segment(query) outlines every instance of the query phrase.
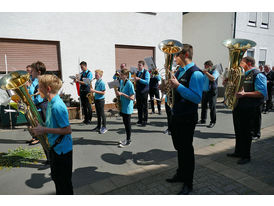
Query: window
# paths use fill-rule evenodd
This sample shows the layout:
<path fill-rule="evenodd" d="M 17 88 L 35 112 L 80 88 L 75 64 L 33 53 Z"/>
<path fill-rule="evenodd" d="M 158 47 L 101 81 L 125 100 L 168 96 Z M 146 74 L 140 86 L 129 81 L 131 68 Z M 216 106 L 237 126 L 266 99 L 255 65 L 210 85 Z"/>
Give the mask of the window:
<path fill-rule="evenodd" d="M 259 65 L 265 65 L 266 59 L 267 50 L 265 49 L 260 49 L 259 60 Z"/>
<path fill-rule="evenodd" d="M 267 29 L 269 25 L 269 13 L 267 12 L 262 12 L 262 19 L 261 26 L 259 27 L 264 28 L 266 28 Z"/>
<path fill-rule="evenodd" d="M 257 17 L 257 13 L 255 12 L 249 12 L 249 17 L 248 26 L 251 26 L 256 27 Z"/>
<path fill-rule="evenodd" d="M 247 56 L 253 57 L 254 59 L 254 50 L 248 50 L 247 52 Z"/>

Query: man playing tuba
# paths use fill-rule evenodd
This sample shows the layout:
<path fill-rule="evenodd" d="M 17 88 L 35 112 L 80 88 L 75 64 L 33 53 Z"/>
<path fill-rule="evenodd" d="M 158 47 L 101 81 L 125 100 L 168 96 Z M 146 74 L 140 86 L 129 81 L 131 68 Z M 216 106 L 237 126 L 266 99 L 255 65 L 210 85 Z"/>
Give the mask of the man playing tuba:
<path fill-rule="evenodd" d="M 172 178 L 165 180 L 170 183 L 179 182 L 184 182 L 182 190 L 179 194 L 185 195 L 191 193 L 193 186 L 193 177 L 195 160 L 194 159 L 193 137 L 196 124 L 198 117 L 198 105 L 201 100 L 202 96 L 203 84 L 203 74 L 201 70 L 192 62 L 193 50 L 192 46 L 188 44 L 184 44 L 182 51 L 176 54 L 175 57 L 176 64 L 181 66 L 179 69 L 169 82 L 172 89 L 173 87 L 175 96 L 172 111 L 171 130 L 171 134 L 174 146 L 177 151 L 178 159 L 178 167 L 177 172 Z"/>
<path fill-rule="evenodd" d="M 233 121 L 236 139 L 235 146 L 235 151 L 226 155 L 229 157 L 235 157 L 240 158 L 237 163 L 240 164 L 245 164 L 249 162 L 251 158 L 250 153 L 252 138 L 252 131 L 254 119 L 259 118 L 256 114 L 260 111 L 260 107 L 263 103 L 264 99 L 267 95 L 267 87 L 266 78 L 260 71 L 255 68 L 255 58 L 248 56 L 242 59 L 240 66 L 245 70 L 243 88 L 241 91 L 236 93 L 236 98 L 238 99 L 238 103 L 233 111 Z"/>

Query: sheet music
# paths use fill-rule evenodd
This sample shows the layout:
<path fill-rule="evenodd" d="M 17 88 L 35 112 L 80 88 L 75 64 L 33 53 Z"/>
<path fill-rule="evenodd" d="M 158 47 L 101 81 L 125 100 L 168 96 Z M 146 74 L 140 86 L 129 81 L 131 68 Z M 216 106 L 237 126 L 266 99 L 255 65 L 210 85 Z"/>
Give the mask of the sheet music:
<path fill-rule="evenodd" d="M 113 80 L 115 81 L 108 82 L 108 85 L 110 89 L 117 87 L 118 87 L 120 86 L 120 82 L 117 80 Z"/>
<path fill-rule="evenodd" d="M 137 73 L 138 70 L 137 67 L 130 67 L 130 72 L 133 74 Z"/>
<path fill-rule="evenodd" d="M 146 63 L 148 67 L 148 69 L 149 71 L 156 68 L 156 66 L 154 62 L 152 57 L 147 57 L 145 58 L 144 59 L 144 60 Z"/>

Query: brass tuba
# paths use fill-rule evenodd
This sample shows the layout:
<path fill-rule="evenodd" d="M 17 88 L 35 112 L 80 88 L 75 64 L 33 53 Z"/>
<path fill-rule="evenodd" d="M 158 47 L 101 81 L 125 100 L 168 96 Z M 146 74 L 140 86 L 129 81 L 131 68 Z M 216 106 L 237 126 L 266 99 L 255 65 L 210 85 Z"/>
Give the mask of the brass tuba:
<path fill-rule="evenodd" d="M 169 86 L 168 82 L 172 77 L 172 67 L 174 56 L 177 53 L 181 52 L 183 48 L 183 44 L 176 40 L 168 39 L 163 41 L 162 41 L 158 44 L 158 48 L 163 52 L 165 53 L 165 66 L 164 64 L 165 70 L 165 82 L 162 78 L 162 84 L 163 84 L 167 85 L 165 93 L 166 93 L 167 99 L 167 105 L 172 108 L 174 103 L 174 89 L 171 89 Z"/>
<path fill-rule="evenodd" d="M 29 73 L 25 71 L 15 71 L 5 75 L 0 79 L 0 88 L 4 90 L 13 90 L 20 98 L 21 103 L 22 103 L 26 118 L 30 124 L 31 126 L 35 127 L 39 124 L 42 125 L 44 124 L 39 113 L 36 108 L 26 87 L 26 82 L 29 81 L 30 77 Z M 45 135 L 40 135 L 36 137 L 39 139 L 39 140 L 45 152 L 47 157 L 48 157 L 49 147 L 50 147 L 47 136 Z"/>
<path fill-rule="evenodd" d="M 246 51 L 251 48 L 257 45 L 254 41 L 253 41 L 245 39 L 228 39 L 224 41 L 223 40 L 223 45 L 229 49 L 229 66 L 226 72 L 227 74 L 227 80 L 225 84 L 224 103 L 227 107 L 233 110 L 236 106 L 238 101 L 237 102 L 236 93 L 241 90 L 243 85 L 245 72 L 243 68 L 239 65 Z"/>

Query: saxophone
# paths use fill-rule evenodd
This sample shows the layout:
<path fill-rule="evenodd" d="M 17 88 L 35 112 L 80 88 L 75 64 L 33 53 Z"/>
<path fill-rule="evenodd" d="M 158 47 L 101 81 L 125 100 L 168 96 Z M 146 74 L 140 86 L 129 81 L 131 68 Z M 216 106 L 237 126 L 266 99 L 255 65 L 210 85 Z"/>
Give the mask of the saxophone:
<path fill-rule="evenodd" d="M 117 108 L 120 113 L 122 108 L 121 101 L 120 97 L 116 95 L 116 96 L 113 100 L 114 103 L 116 108 Z M 116 92 L 118 88 L 116 87 L 114 87 L 114 89 Z"/>
<path fill-rule="evenodd" d="M 174 103 L 174 89 L 170 88 L 168 81 L 172 78 L 172 67 L 174 56 L 177 53 L 181 52 L 183 48 L 183 44 L 176 40 L 168 39 L 163 41 L 158 44 L 158 48 L 163 52 L 165 53 L 165 66 L 164 64 L 165 70 L 165 80 L 162 79 L 162 85 L 166 85 L 166 89 L 165 91 L 167 98 L 167 105 L 172 108 Z"/>
<path fill-rule="evenodd" d="M 29 81 L 30 77 L 29 73 L 25 71 L 15 71 L 5 75 L 0 79 L 0 88 L 4 90 L 13 90 L 20 99 L 19 101 L 17 98 L 18 102 L 18 108 L 24 112 L 26 118 L 32 127 L 36 127 L 39 123 L 41 125 L 45 125 L 44 124 L 40 115 L 36 108 L 26 87 L 26 83 Z M 44 150 L 47 157 L 48 157 L 49 151 L 50 146 L 48 140 L 47 135 L 38 135 L 37 137 L 39 140 Z"/>
<path fill-rule="evenodd" d="M 229 65 L 228 70 L 224 72 L 227 73 L 227 81 L 225 86 L 224 101 L 225 106 L 233 110 L 236 106 L 238 101 L 236 97 L 236 93 L 237 93 L 242 89 L 244 80 L 245 73 L 243 68 L 241 66 L 240 68 L 240 63 L 246 51 L 251 48 L 257 45 L 254 41 L 253 41 L 245 39 L 228 39 L 224 41 L 223 40 L 223 45 L 229 49 Z"/>
<path fill-rule="evenodd" d="M 95 100 L 93 92 L 89 92 L 86 96 L 87 97 L 90 104 L 94 104 L 95 102 Z M 90 85 L 91 90 L 93 88 L 92 85 L 92 81 L 94 80 L 91 80 Z"/>

